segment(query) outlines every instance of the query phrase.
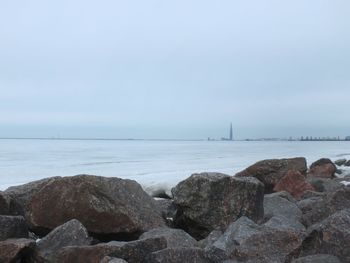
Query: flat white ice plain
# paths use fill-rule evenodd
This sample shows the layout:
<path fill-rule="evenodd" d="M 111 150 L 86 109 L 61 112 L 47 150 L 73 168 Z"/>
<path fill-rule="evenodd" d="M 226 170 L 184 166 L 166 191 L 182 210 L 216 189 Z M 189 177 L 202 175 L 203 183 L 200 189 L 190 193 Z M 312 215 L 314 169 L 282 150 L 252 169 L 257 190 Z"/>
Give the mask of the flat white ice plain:
<path fill-rule="evenodd" d="M 159 188 L 169 189 L 193 173 L 202 172 L 220 172 L 232 175 L 239 171 L 260 160 L 273 158 L 306 157 L 309 165 L 314 161 L 322 157 L 326 157 L 334 160 L 342 158 L 350 159 L 350 142 L 338 141 L 328 142 L 272 141 L 140 141 L 132 140 L 128 141 L 82 140 L 7 140 L 1 139 L 0 144 L 0 191 L 10 186 L 17 185 L 52 176 L 70 176 L 78 174 L 92 174 L 96 175 L 132 179 L 137 181 L 149 192 Z"/>

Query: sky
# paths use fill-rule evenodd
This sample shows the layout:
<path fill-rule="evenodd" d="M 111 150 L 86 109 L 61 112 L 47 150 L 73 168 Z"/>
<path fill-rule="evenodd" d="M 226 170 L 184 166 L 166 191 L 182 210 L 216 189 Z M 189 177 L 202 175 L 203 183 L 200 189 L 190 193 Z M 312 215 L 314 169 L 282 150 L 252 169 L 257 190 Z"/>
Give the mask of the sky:
<path fill-rule="evenodd" d="M 235 139 L 270 137 L 329 136 L 350 136 L 350 116 L 349 112 L 350 90 L 350 0 L 293 0 L 289 1 L 271 0 L 183 0 L 169 1 L 159 0 L 137 1 L 102 0 L 48 1 L 44 0 L 18 1 L 0 0 L 0 137 L 79 137 L 165 139 L 203 139 L 208 137 L 217 138 L 228 136 L 229 126 L 232 121 Z"/>

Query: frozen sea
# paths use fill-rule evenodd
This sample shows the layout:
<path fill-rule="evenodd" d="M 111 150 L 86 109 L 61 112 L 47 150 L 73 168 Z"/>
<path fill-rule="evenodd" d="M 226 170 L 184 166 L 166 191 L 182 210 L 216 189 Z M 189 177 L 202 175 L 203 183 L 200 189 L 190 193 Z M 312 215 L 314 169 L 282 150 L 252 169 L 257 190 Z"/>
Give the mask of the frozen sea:
<path fill-rule="evenodd" d="M 264 159 L 294 157 L 302 156 L 307 158 L 308 164 L 322 157 L 326 157 L 333 160 L 341 158 L 350 159 L 350 142 L 339 141 L 329 142 L 271 141 L 146 141 L 131 140 L 129 141 L 105 140 L 9 140 L 1 139 L 0 144 L 0 191 L 8 187 L 51 176 L 69 176 L 79 174 L 91 174 L 105 176 L 113 176 L 137 180 L 147 192 L 160 187 L 169 189 L 177 183 L 194 173 L 207 171 L 220 172 L 232 175 L 257 161 Z"/>

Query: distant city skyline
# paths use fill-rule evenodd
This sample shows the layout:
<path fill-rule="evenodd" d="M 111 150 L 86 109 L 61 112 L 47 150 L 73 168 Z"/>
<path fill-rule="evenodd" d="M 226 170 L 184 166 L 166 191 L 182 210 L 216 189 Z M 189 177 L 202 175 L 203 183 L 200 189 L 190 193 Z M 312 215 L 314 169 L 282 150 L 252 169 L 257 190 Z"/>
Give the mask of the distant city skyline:
<path fill-rule="evenodd" d="M 249 138 L 283 138 L 307 136 L 337 136 L 344 137 L 350 135 L 350 116 L 347 107 L 350 96 L 350 15 L 350 1 L 303 0 L 285 1 L 232 1 L 186 0 L 170 1 L 153 0 L 145 1 L 70 1 L 66 0 L 56 1 L 33 0 L 29 2 L 6 1 L 0 4 L 0 137 L 51 137 L 175 139 L 199 139 L 228 137 L 226 125 L 232 121 L 235 141 Z"/>

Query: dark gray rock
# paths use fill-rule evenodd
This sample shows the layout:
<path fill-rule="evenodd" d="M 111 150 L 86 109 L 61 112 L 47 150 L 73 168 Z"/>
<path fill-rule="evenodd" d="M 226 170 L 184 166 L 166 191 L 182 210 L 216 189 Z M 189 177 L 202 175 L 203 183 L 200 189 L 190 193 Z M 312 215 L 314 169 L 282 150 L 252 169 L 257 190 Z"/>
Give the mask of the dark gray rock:
<path fill-rule="evenodd" d="M 281 215 L 276 215 L 278 216 L 274 216 L 267 221 L 264 225 L 270 227 L 274 228 L 287 229 L 293 229 L 301 232 L 306 230 L 305 226 L 299 221 L 292 217 L 293 218 L 288 218 Z"/>
<path fill-rule="evenodd" d="M 71 246 L 78 246 L 89 245 L 91 244 L 91 240 L 85 227 L 77 220 L 73 219 L 62 225 L 57 227 L 46 236 L 36 243 L 37 245 L 35 255 L 35 262 L 52 262 L 55 255 L 58 251 L 64 247 Z"/>
<path fill-rule="evenodd" d="M 153 228 L 165 225 L 164 221 L 160 215 L 154 203 L 154 201 L 141 187 L 137 182 L 118 178 L 111 178 L 88 175 L 77 175 L 79 176 L 57 178 L 47 183 L 31 196 L 26 206 L 26 218 L 30 225 L 31 230 L 39 235 L 43 235 L 60 225 L 72 219 L 77 219 L 84 225 L 93 236 L 101 240 L 135 239 L 142 233 Z"/>
<path fill-rule="evenodd" d="M 316 254 L 318 255 L 313 255 L 300 258 L 293 260 L 292 263 L 342 263 L 338 258 L 332 255 L 320 254 Z"/>
<path fill-rule="evenodd" d="M 3 263 L 20 263 L 30 262 L 28 261 L 27 261 L 31 256 L 35 247 L 35 241 L 31 239 L 26 239 L 22 238 L 20 239 L 8 239 L 4 241 L 0 241 L 0 262 Z"/>
<path fill-rule="evenodd" d="M 350 262 L 350 209 L 346 209 L 337 212 L 319 223 L 314 225 L 308 229 L 308 236 L 304 241 L 302 245 L 302 251 L 301 255 L 304 256 L 318 254 L 330 254 L 338 257 L 341 261 L 346 262 Z"/>
<path fill-rule="evenodd" d="M 307 168 L 306 159 L 302 157 L 296 157 L 298 158 L 280 159 L 275 159 L 263 160 L 256 163 L 242 171 L 236 174 L 237 177 L 255 177 L 261 181 L 265 186 L 265 193 L 270 193 L 274 192 L 273 189 L 280 179 L 286 175 L 289 170 L 294 170 L 299 171 L 302 175 L 306 175 Z"/>
<path fill-rule="evenodd" d="M 307 178 L 307 181 L 314 187 L 315 191 L 320 192 L 332 192 L 342 187 L 342 184 L 336 179 L 318 178 L 314 177 L 311 177 Z"/>
<path fill-rule="evenodd" d="M 286 199 L 276 195 L 265 195 L 264 198 L 264 216 L 265 220 L 268 220 L 274 216 L 283 216 L 297 221 L 301 221 L 302 217 L 302 213 L 301 211 L 295 203 L 291 202 Z"/>
<path fill-rule="evenodd" d="M 145 262 L 146 263 L 164 263 L 162 262 L 171 263 L 184 263 L 188 262 L 195 263 L 211 263 L 205 256 L 204 252 L 202 249 L 198 248 L 168 248 L 166 249 L 151 253 L 150 255 Z"/>
<path fill-rule="evenodd" d="M 147 256 L 153 252 L 161 250 L 167 248 L 167 240 L 162 237 L 160 238 L 156 238 L 144 239 L 135 241 L 127 242 L 120 242 L 114 241 L 107 243 L 101 243 L 96 245 L 90 246 L 74 246 L 66 247 L 60 250 L 57 255 L 55 263 L 68 263 L 72 262 L 77 263 L 95 263 L 100 261 L 106 256 L 114 257 L 123 259 L 130 263 L 144 263 Z"/>
<path fill-rule="evenodd" d="M 345 159 L 339 159 L 334 162 L 337 166 L 342 166 L 348 161 Z"/>
<path fill-rule="evenodd" d="M 99 263 L 128 263 L 128 262 L 122 259 L 118 258 L 116 258 L 107 256 L 103 258 Z"/>
<path fill-rule="evenodd" d="M 25 220 L 22 216 L 10 216 L 0 215 L 0 241 L 12 238 L 27 238 L 28 236 L 28 228 L 27 224 Z"/>
<path fill-rule="evenodd" d="M 285 199 L 293 203 L 296 203 L 297 201 L 291 194 L 285 191 L 282 191 L 278 192 L 265 195 L 266 196 L 273 197 L 277 196 Z"/>
<path fill-rule="evenodd" d="M 350 187 L 343 187 L 333 192 L 328 193 L 324 196 L 320 198 L 312 198 L 302 203 L 298 203 L 298 205 L 302 210 L 303 214 L 302 219 L 303 224 L 307 227 L 319 222 L 338 211 L 345 209 L 350 208 Z"/>
<path fill-rule="evenodd" d="M 198 246 L 198 242 L 192 237 L 184 231 L 180 229 L 175 229 L 163 227 L 159 228 L 156 228 L 144 233 L 140 236 L 140 239 L 146 239 L 158 237 L 164 237 L 167 241 L 167 247 L 169 248 L 184 247 L 196 247 Z"/>
<path fill-rule="evenodd" d="M 204 249 L 205 248 L 208 246 L 212 245 L 215 242 L 222 236 L 223 232 L 224 231 L 218 230 L 213 230 L 206 238 L 201 240 L 198 242 L 200 247 Z"/>
<path fill-rule="evenodd" d="M 10 212 L 10 197 L 6 195 L 4 195 L 6 194 L 0 191 L 0 215 L 8 215 L 12 214 Z"/>
<path fill-rule="evenodd" d="M 326 194 L 325 193 L 313 191 L 307 191 L 301 196 L 301 200 L 311 198 L 315 198 L 322 197 Z"/>
<path fill-rule="evenodd" d="M 311 164 L 308 174 L 308 177 L 330 178 L 334 178 L 335 177 L 335 173 L 337 169 L 335 165 L 331 160 L 326 158 L 321 158 L 323 159 L 320 159 Z"/>
<path fill-rule="evenodd" d="M 343 165 L 349 167 L 350 165 L 350 160 L 349 160 Z"/>
<path fill-rule="evenodd" d="M 210 246 L 205 249 L 207 257 L 216 262 L 222 262 L 230 259 L 239 262 L 270 263 L 268 262 L 290 262 L 292 258 L 296 257 L 299 253 L 300 248 L 303 240 L 303 236 L 300 231 L 295 231 L 294 229 L 275 226 L 276 227 L 263 226 L 265 225 L 259 226 L 249 219 L 245 217 L 241 217 L 235 222 L 231 224 L 220 238 Z"/>
<path fill-rule="evenodd" d="M 172 189 L 174 200 L 178 210 L 175 221 L 176 225 L 183 229 L 197 239 L 205 238 L 212 230 L 220 228 L 226 228 L 231 222 L 244 215 L 255 221 L 260 220 L 263 216 L 263 184 L 254 178 L 237 178 L 222 174 L 216 173 L 203 173 L 193 175 L 187 179 L 179 183 L 176 187 Z"/>
<path fill-rule="evenodd" d="M 155 204 L 159 212 L 162 216 L 166 223 L 169 227 L 173 227 L 174 225 L 174 219 L 176 215 L 177 211 L 177 209 L 172 199 L 155 199 Z"/>

